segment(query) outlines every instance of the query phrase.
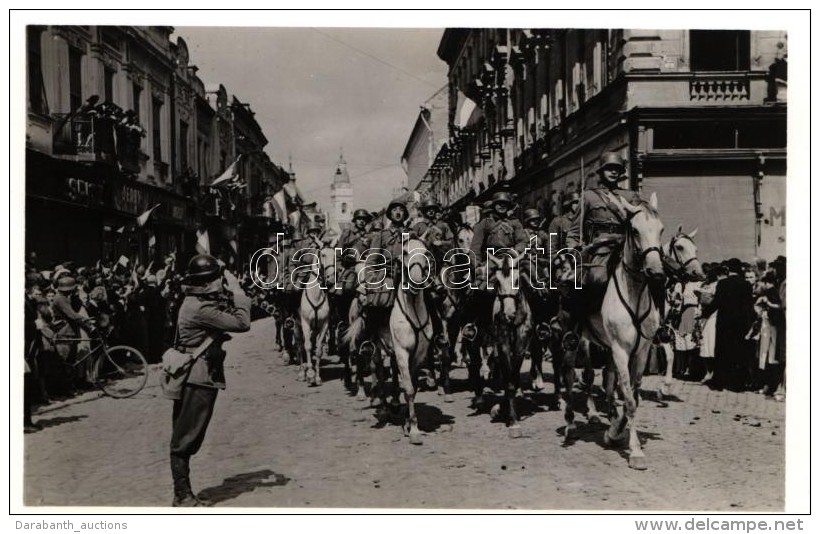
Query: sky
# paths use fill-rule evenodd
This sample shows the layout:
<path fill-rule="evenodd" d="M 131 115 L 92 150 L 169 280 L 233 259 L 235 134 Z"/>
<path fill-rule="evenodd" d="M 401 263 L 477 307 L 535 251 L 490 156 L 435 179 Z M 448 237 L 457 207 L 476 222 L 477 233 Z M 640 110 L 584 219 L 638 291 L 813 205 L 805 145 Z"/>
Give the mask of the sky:
<path fill-rule="evenodd" d="M 171 39 L 181 36 L 189 47 L 190 63 L 199 67 L 198 74 L 205 84 L 222 83 L 229 94 L 250 105 L 269 143 L 265 149 L 274 162 L 285 167 L 291 154 L 298 184 L 304 196 L 327 209 L 333 173 L 342 148 L 353 186 L 355 206 L 373 210 L 382 207 L 391 199 L 394 189 L 404 184 L 405 176 L 400 160 L 422 103 L 447 83 L 447 65 L 435 55 L 443 29 L 183 27 L 177 26 Z"/>

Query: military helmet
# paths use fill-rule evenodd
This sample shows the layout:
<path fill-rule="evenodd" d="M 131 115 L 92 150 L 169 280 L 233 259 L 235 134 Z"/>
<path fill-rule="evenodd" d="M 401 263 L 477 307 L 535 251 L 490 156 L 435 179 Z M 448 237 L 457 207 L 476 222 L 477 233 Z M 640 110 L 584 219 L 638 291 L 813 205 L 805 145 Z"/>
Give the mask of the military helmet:
<path fill-rule="evenodd" d="M 403 200 L 396 199 L 391 201 L 387 208 L 387 214 L 390 219 L 390 213 L 393 208 L 400 207 L 403 209 L 404 214 L 402 218 L 402 221 L 406 220 L 409 216 L 409 211 L 406 204 Z"/>
<path fill-rule="evenodd" d="M 426 199 L 420 203 L 419 210 L 424 211 L 431 209 L 436 209 L 440 210 L 441 208 L 440 204 L 435 201 L 436 200 L 430 199 Z"/>
<path fill-rule="evenodd" d="M 188 265 L 184 282 L 191 285 L 201 285 L 217 279 L 222 275 L 223 268 L 215 257 L 207 254 L 200 254 L 191 258 Z"/>
<path fill-rule="evenodd" d="M 601 156 L 600 160 L 600 164 L 597 170 L 599 173 L 603 171 L 603 169 L 609 166 L 615 166 L 619 168 L 622 175 L 625 171 L 625 167 L 624 162 L 620 154 L 616 152 L 606 152 Z"/>
<path fill-rule="evenodd" d="M 352 220 L 363 219 L 367 221 L 371 220 L 371 213 L 364 209 L 358 209 L 356 210 L 355 210 L 353 215 Z"/>
<path fill-rule="evenodd" d="M 563 198 L 562 205 L 565 208 L 572 204 L 572 203 L 580 201 L 580 195 L 575 191 L 565 193 Z"/>
<path fill-rule="evenodd" d="M 541 215 L 538 209 L 534 208 L 529 208 L 524 211 L 523 216 L 523 221 L 526 223 L 534 219 L 540 219 Z"/>

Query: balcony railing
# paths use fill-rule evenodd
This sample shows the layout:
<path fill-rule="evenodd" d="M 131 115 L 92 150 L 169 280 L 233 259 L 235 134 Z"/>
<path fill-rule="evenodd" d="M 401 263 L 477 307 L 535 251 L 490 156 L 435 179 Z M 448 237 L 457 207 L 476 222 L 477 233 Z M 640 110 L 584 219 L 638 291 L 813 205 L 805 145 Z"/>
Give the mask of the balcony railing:
<path fill-rule="evenodd" d="M 70 118 L 65 114 L 54 115 L 58 125 L 62 124 L 62 127 L 55 133 L 54 144 L 55 153 L 60 154 L 76 155 L 89 154 L 97 154 L 99 145 L 96 138 L 95 124 L 95 120 L 91 118 L 80 118 L 78 117 Z"/>
<path fill-rule="evenodd" d="M 105 117 L 84 115 L 55 114 L 54 153 L 58 155 L 69 155 L 88 160 L 105 161 L 118 164 L 123 172 L 130 174 L 138 174 L 141 168 L 140 159 L 140 150 L 143 133 L 140 126 L 110 119 Z"/>
<path fill-rule="evenodd" d="M 729 74 L 723 75 L 712 75 L 708 76 L 697 75 L 691 79 L 689 85 L 690 99 L 693 101 L 729 101 L 750 100 L 750 85 L 749 78 L 743 75 Z"/>

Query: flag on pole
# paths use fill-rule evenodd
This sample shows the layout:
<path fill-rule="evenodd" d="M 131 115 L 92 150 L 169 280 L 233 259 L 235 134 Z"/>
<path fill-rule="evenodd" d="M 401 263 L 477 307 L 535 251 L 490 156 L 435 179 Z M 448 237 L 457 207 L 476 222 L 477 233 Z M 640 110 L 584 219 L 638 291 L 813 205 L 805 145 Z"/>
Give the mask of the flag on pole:
<path fill-rule="evenodd" d="M 468 97 L 462 92 L 458 90 L 457 98 L 456 115 L 454 121 L 454 125 L 459 128 L 462 128 L 473 125 L 481 117 L 482 111 L 478 106 L 477 103 Z"/>
<path fill-rule="evenodd" d="M 217 178 L 209 185 L 213 187 L 216 186 L 221 185 L 233 180 L 238 177 L 237 166 L 238 161 L 239 163 L 240 156 Z"/>
<path fill-rule="evenodd" d="M 275 194 L 272 199 L 272 204 L 276 214 L 276 218 L 281 221 L 285 223 L 288 219 L 288 214 L 286 208 L 286 203 L 285 194 L 284 190 L 281 190 Z"/>
<path fill-rule="evenodd" d="M 158 203 L 137 217 L 137 227 L 141 227 L 145 225 L 152 212 L 162 204 Z"/>
<path fill-rule="evenodd" d="M 197 236 L 196 249 L 198 254 L 210 254 L 210 248 L 209 237 L 207 229 L 197 230 L 196 234 Z"/>

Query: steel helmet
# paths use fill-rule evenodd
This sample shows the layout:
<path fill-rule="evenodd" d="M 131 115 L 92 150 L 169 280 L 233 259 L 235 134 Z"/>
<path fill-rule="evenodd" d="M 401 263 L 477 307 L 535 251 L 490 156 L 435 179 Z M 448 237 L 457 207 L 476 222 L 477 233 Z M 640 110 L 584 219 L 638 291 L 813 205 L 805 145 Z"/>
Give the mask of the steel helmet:
<path fill-rule="evenodd" d="M 539 213 L 538 209 L 534 208 L 529 208 L 524 211 L 523 215 L 523 219 L 525 223 L 526 223 L 534 219 L 540 219 L 541 217 L 540 213 Z"/>
<path fill-rule="evenodd" d="M 431 199 L 425 199 L 420 205 L 419 207 L 421 211 L 425 211 L 429 209 L 436 209 L 440 210 L 441 206 L 435 200 Z"/>
<path fill-rule="evenodd" d="M 363 209 L 359 209 L 355 210 L 352 218 L 354 221 L 358 219 L 365 219 L 363 220 L 368 221 L 371 219 L 371 215 L 367 210 Z"/>
<path fill-rule="evenodd" d="M 217 259 L 210 255 L 206 254 L 200 254 L 191 258 L 188 265 L 185 278 L 184 283 L 192 285 L 202 285 L 217 279 L 222 275 L 223 268 L 219 263 Z"/>
<path fill-rule="evenodd" d="M 515 204 L 510 194 L 507 192 L 500 191 L 495 193 L 492 198 L 492 205 L 494 206 L 500 203 L 505 203 L 511 207 Z"/>
<path fill-rule="evenodd" d="M 598 170 L 599 173 L 602 172 L 605 167 L 611 166 L 615 166 L 619 168 L 622 175 L 625 171 L 625 167 L 624 162 L 620 154 L 616 152 L 606 152 L 601 156 L 600 163 Z"/>
<path fill-rule="evenodd" d="M 406 220 L 409 216 L 409 212 L 405 202 L 401 200 L 396 199 L 396 200 L 391 201 L 387 208 L 388 219 L 389 215 L 393 208 L 397 207 L 401 207 L 404 212 L 404 216 L 402 217 L 402 221 Z"/>

